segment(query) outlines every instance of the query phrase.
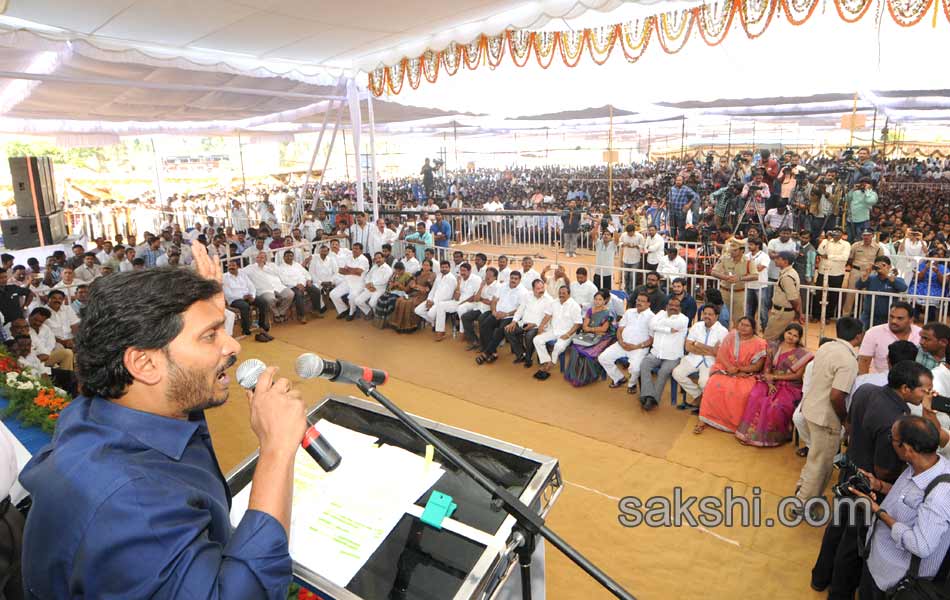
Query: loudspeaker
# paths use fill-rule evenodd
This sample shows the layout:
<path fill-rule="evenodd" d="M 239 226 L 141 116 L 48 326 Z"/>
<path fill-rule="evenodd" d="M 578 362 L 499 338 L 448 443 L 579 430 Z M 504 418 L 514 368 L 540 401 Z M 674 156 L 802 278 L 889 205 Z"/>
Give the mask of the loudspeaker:
<path fill-rule="evenodd" d="M 53 162 L 47 157 L 9 157 L 9 162 L 18 217 L 27 217 L 52 214 L 60 210 L 59 202 L 56 196 L 55 183 L 53 172 Z"/>
<path fill-rule="evenodd" d="M 11 250 L 18 250 L 39 247 L 41 243 L 39 232 L 37 228 L 37 216 L 22 217 L 0 221 L 0 232 L 2 232 L 3 246 Z M 39 219 L 43 234 L 43 244 L 48 246 L 59 243 L 67 237 L 66 220 L 63 212 L 56 212 L 49 215 L 40 216 Z"/>

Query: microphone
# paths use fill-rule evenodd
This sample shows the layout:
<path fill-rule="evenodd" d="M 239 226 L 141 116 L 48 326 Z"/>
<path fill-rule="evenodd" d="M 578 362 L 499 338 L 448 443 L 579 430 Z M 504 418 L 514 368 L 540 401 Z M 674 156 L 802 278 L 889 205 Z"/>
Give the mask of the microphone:
<path fill-rule="evenodd" d="M 306 353 L 299 356 L 295 364 L 295 368 L 297 375 L 304 379 L 317 378 L 325 378 L 335 382 L 356 384 L 361 381 L 375 386 L 384 384 L 388 379 L 388 375 L 385 371 L 359 366 L 344 360 L 326 361 L 312 353 Z"/>
<path fill-rule="evenodd" d="M 334 470 L 341 463 L 341 456 L 320 433 L 315 424 L 307 422 L 310 426 L 304 434 L 301 445 L 310 457 L 314 459 L 321 468 L 327 472 Z M 248 359 L 239 366 L 236 372 L 236 377 L 240 385 L 246 389 L 253 391 L 261 374 L 266 370 L 266 365 L 258 359 Z"/>

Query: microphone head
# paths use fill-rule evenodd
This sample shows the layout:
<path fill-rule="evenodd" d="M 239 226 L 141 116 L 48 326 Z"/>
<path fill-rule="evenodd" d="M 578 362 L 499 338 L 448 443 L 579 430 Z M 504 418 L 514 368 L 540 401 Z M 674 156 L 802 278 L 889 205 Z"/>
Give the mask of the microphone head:
<path fill-rule="evenodd" d="M 324 366 L 323 360 L 314 353 L 304 353 L 299 356 L 295 363 L 295 370 L 297 375 L 304 379 L 314 378 L 319 377 L 323 370 Z"/>
<path fill-rule="evenodd" d="M 260 376 L 266 369 L 265 363 L 258 359 L 248 359 L 238 366 L 236 373 L 236 378 L 239 384 L 246 389 L 252 390 L 255 388 L 257 381 Z"/>

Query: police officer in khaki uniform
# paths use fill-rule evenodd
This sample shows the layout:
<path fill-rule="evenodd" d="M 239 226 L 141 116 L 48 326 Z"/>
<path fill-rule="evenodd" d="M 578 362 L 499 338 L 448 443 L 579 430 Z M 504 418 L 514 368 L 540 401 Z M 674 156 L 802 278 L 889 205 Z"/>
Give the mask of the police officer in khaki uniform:
<path fill-rule="evenodd" d="M 848 263 L 851 269 L 846 279 L 846 289 L 856 289 L 856 283 L 861 277 L 863 272 L 872 267 L 876 258 L 885 254 L 879 242 L 874 241 L 873 229 L 865 228 L 861 231 L 861 241 L 852 243 Z M 850 293 L 845 296 L 843 314 L 850 314 L 853 308 L 856 294 Z"/>
<path fill-rule="evenodd" d="M 803 313 L 801 309 L 800 284 L 799 276 L 793 265 L 797 254 L 789 251 L 782 251 L 777 254 L 774 261 L 780 272 L 779 277 L 774 286 L 773 293 L 772 307 L 769 312 L 767 326 L 763 337 L 770 341 L 779 337 L 793 320 L 804 323 Z"/>
<path fill-rule="evenodd" d="M 758 280 L 758 274 L 744 255 L 746 245 L 744 240 L 733 238 L 724 246 L 724 253 L 711 271 L 711 275 L 720 280 L 720 289 L 724 302 L 729 308 L 731 321 L 730 326 L 734 326 L 737 320 L 745 315 L 745 287 L 747 282 Z"/>

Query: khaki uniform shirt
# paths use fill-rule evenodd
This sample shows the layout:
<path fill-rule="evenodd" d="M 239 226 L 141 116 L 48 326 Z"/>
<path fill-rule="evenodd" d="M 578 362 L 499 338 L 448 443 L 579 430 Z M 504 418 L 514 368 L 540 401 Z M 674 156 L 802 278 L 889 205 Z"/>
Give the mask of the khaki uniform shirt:
<path fill-rule="evenodd" d="M 876 241 L 866 246 L 863 241 L 852 244 L 850 252 L 850 259 L 854 268 L 863 269 L 873 264 L 874 260 L 878 257 L 884 255 L 883 249 Z"/>
<path fill-rule="evenodd" d="M 836 242 L 830 238 L 822 241 L 818 248 L 818 253 L 821 257 L 819 268 L 819 273 L 828 276 L 837 276 L 844 275 L 847 263 L 850 257 L 851 245 L 849 242 L 842 240 Z"/>
<path fill-rule="evenodd" d="M 744 256 L 738 261 L 734 261 L 729 254 L 723 254 L 711 272 L 715 276 L 724 277 L 731 274 L 736 276 L 741 279 L 735 283 L 732 291 L 743 291 L 747 283 L 740 278 L 753 274 L 752 268 L 748 259 Z M 724 283 L 725 288 L 727 291 L 730 284 Z"/>
<path fill-rule="evenodd" d="M 792 308 L 792 300 L 798 300 L 800 297 L 800 280 L 797 271 L 790 265 L 782 270 L 776 283 L 774 286 L 772 300 L 773 305 L 782 308 L 788 309 Z"/>
<path fill-rule="evenodd" d="M 821 346 L 815 354 L 811 383 L 808 393 L 802 398 L 802 415 L 809 421 L 821 426 L 837 429 L 841 427 L 841 423 L 831 404 L 830 397 L 833 388 L 849 394 L 858 372 L 857 349 L 848 342 L 840 339 L 836 339 Z"/>

